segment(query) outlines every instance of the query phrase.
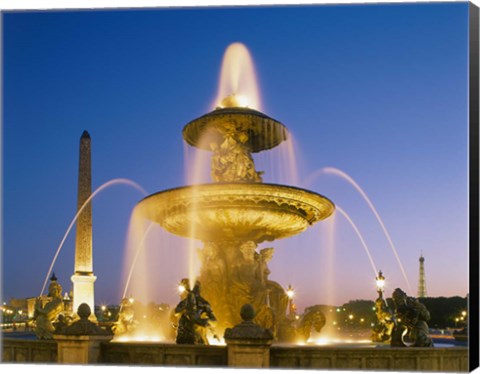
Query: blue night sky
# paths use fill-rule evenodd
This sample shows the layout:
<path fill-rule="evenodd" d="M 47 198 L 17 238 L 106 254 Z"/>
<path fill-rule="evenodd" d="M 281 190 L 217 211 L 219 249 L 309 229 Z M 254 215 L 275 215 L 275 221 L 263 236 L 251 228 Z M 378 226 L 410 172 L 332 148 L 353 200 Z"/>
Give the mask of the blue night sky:
<path fill-rule="evenodd" d="M 387 278 L 386 293 L 399 287 L 416 296 L 418 281 L 418 257 L 424 252 L 428 296 L 466 296 L 468 285 L 468 3 L 339 5 L 276 7 L 27 12 L 3 12 L 3 212 L 2 273 L 3 299 L 38 296 L 57 248 L 76 211 L 79 136 L 87 129 L 92 137 L 92 189 L 114 178 L 127 178 L 141 185 L 148 193 L 185 185 L 184 162 L 186 153 L 181 131 L 186 123 L 211 110 L 217 91 L 223 53 L 230 43 L 241 42 L 247 46 L 254 60 L 263 105 L 262 111 L 285 124 L 293 134 L 300 186 L 322 193 L 347 212 L 360 231 L 375 262 Z M 333 219 L 318 224 L 298 237 L 260 245 L 276 247 L 270 278 L 284 285 L 294 285 L 300 310 L 312 304 L 375 298 L 374 273 L 360 241 L 351 226 L 338 212 Z M 93 201 L 93 235 L 96 302 L 118 303 L 124 290 L 125 244 L 131 211 L 143 195 L 127 185 L 116 185 L 104 190 Z M 169 238 L 158 248 L 151 248 L 147 262 L 155 269 L 149 279 L 157 293 L 154 301 L 176 303 L 175 284 L 188 274 L 187 251 L 181 239 Z M 352 177 L 370 198 L 386 225 L 411 285 L 409 289 L 383 231 L 360 194 L 341 177 L 324 173 L 304 184 L 309 175 L 325 167 L 337 168 Z M 75 231 L 71 232 L 53 268 L 65 290 L 71 290 Z M 325 245 L 326 232 L 334 226 L 333 252 Z M 288 183 L 267 172 L 264 181 Z"/>

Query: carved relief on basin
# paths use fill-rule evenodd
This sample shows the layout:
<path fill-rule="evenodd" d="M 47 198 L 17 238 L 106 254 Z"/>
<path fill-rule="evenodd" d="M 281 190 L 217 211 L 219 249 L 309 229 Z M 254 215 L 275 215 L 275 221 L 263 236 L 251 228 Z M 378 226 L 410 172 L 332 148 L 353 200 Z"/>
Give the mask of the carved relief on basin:
<path fill-rule="evenodd" d="M 185 237 L 191 237 L 204 241 L 213 241 L 252 240 L 259 243 L 292 236 L 303 232 L 309 225 L 329 217 L 334 211 L 334 205 L 328 198 L 313 192 L 298 188 L 280 185 L 257 183 L 216 183 L 182 187 L 164 191 L 148 196 L 137 205 L 141 215 L 157 223 L 171 233 Z"/>

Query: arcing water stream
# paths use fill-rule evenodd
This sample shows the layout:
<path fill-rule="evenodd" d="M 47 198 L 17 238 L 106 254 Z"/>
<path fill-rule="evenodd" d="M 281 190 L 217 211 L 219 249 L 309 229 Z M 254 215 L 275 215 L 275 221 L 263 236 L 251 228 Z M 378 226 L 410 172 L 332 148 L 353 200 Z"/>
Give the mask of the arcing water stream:
<path fill-rule="evenodd" d="M 382 229 L 388 241 L 396 259 L 405 281 L 410 292 L 412 294 L 412 289 L 404 268 L 397 251 L 383 221 L 380 216 L 375 207 L 367 195 L 354 179 L 344 172 L 336 168 L 330 167 L 326 167 L 318 170 L 310 174 L 305 180 L 304 185 L 308 186 L 318 177 L 324 174 L 328 174 L 338 176 L 345 180 L 357 190 L 368 205 L 371 210 L 374 214 Z"/>
<path fill-rule="evenodd" d="M 42 289 L 40 293 L 40 297 L 44 292 L 50 275 L 51 275 L 53 267 L 67 237 L 77 220 L 80 215 L 83 211 L 88 205 L 95 196 L 107 188 L 112 186 L 121 184 L 130 186 L 138 190 L 145 196 L 147 193 L 140 185 L 135 182 L 131 180 L 122 178 L 113 179 L 103 184 L 95 190 L 79 209 L 68 227 L 56 251 L 50 266 L 46 274 Z"/>

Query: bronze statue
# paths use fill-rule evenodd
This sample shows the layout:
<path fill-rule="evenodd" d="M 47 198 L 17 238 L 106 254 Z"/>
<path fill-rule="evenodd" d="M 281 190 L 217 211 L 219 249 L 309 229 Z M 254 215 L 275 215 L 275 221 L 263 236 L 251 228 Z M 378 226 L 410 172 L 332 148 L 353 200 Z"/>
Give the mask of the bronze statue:
<path fill-rule="evenodd" d="M 112 327 L 112 331 L 115 335 L 119 335 L 129 333 L 133 331 L 138 324 L 138 321 L 135 320 L 135 315 L 133 307 L 131 302 L 127 298 L 123 298 L 120 304 L 120 308 L 118 316 L 116 321 Z"/>
<path fill-rule="evenodd" d="M 322 311 L 320 306 L 314 306 L 306 309 L 300 321 L 297 328 L 297 335 L 303 342 L 307 342 L 310 337 L 311 332 L 313 328 L 318 334 L 322 330 L 326 323 L 326 317 Z"/>
<path fill-rule="evenodd" d="M 178 304 L 175 309 L 175 314 L 180 316 L 177 329 L 176 344 L 208 344 L 207 335 L 207 329 L 213 330 L 210 321 L 216 321 L 216 319 L 209 303 L 200 294 L 200 282 L 197 281 L 192 291 L 187 288 L 185 297 Z"/>
<path fill-rule="evenodd" d="M 39 339 L 52 339 L 55 328 L 54 324 L 61 313 L 63 312 L 64 308 L 62 297 L 62 288 L 54 274 L 53 273 L 49 287 L 49 292 L 48 296 L 51 297 L 51 301 L 42 306 L 42 302 L 40 297 L 36 299 L 34 317 L 36 322 L 35 333 Z"/>
<path fill-rule="evenodd" d="M 404 335 L 401 331 L 405 329 L 407 330 L 407 336 L 414 347 L 433 347 L 433 342 L 428 333 L 428 327 L 427 322 L 430 318 L 430 314 L 426 307 L 416 299 L 412 297 L 408 297 L 406 293 L 399 288 L 398 288 L 393 291 L 392 297 L 395 307 L 395 312 L 394 316 L 396 324 L 393 332 L 392 345 L 401 346 L 403 342 L 399 343 L 398 335 Z"/>

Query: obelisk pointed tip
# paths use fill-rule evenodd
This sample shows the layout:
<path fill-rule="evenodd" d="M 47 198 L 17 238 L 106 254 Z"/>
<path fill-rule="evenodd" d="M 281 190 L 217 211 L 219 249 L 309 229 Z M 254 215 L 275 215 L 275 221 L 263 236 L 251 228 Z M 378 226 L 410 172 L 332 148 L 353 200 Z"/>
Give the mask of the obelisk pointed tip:
<path fill-rule="evenodd" d="M 90 136 L 87 130 L 84 130 L 81 137 L 82 139 L 86 138 L 90 139 Z"/>

